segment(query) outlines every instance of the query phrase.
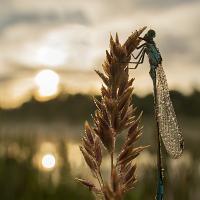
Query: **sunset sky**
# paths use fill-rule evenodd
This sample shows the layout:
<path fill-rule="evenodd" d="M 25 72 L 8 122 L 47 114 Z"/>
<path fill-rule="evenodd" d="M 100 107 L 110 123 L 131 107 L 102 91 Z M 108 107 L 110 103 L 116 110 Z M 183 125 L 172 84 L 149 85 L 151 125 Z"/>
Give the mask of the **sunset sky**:
<path fill-rule="evenodd" d="M 59 82 L 66 91 L 74 93 L 78 92 L 91 93 L 97 92 L 101 84 L 99 79 L 93 70 L 101 67 L 105 55 L 105 51 L 109 45 L 109 35 L 118 32 L 122 43 L 134 30 L 145 26 L 156 30 L 157 34 L 156 41 L 163 58 L 163 63 L 168 79 L 170 89 L 178 89 L 187 95 L 194 88 L 200 89 L 200 21 L 200 2 L 196 0 L 114 0 L 45 0 L 41 1 L 31 0 L 0 0 L 0 105 L 11 106 L 15 106 L 29 99 L 36 87 L 35 78 L 42 69 L 52 69 L 59 75 Z M 149 67 L 146 61 L 133 75 L 136 79 L 135 86 L 135 92 L 140 95 L 144 95 L 152 91 L 152 84 L 148 73 Z"/>

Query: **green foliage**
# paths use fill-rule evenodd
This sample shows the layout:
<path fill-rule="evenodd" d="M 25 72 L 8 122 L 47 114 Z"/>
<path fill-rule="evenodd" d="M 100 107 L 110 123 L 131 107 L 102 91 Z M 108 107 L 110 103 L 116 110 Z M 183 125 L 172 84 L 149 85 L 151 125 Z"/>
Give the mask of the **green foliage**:
<path fill-rule="evenodd" d="M 58 120 L 65 121 L 65 120 L 76 123 L 78 122 L 82 122 L 86 119 L 90 119 L 90 114 L 94 112 L 95 106 L 91 97 L 87 95 L 79 94 L 74 95 L 63 95 L 55 99 L 49 101 L 43 102 L 39 102 L 34 99 L 26 103 L 22 106 L 18 108 L 9 110 L 0 110 L 1 121 L 6 120 L 20 121 L 29 119 L 35 121 L 53 121 Z M 177 115 L 184 115 L 194 117 L 200 117 L 200 109 L 199 105 L 200 99 L 200 92 L 195 90 L 190 96 L 185 96 L 179 92 L 175 91 L 171 91 L 171 98 L 176 109 Z M 133 100 L 135 106 L 136 104 L 138 108 L 144 112 L 144 115 L 149 115 L 153 116 L 153 100 L 152 93 L 144 97 L 141 97 L 134 95 Z M 99 98 L 99 96 L 96 97 Z"/>
<path fill-rule="evenodd" d="M 69 95 L 60 97 L 50 101 L 41 103 L 33 99 L 19 108 L 11 110 L 0 110 L 0 192 L 0 199 L 5 200 L 80 200 L 92 200 L 93 198 L 88 190 L 74 182 L 66 153 L 66 150 L 62 139 L 58 143 L 58 152 L 64 164 L 59 169 L 58 173 L 60 178 L 58 183 L 54 184 L 52 173 L 42 171 L 33 165 L 33 158 L 38 151 L 37 140 L 36 136 L 40 136 L 37 131 L 41 129 L 40 125 L 43 125 L 43 131 L 48 131 L 45 127 L 47 123 L 50 130 L 51 128 L 51 122 L 57 123 L 61 121 L 68 122 L 72 122 L 76 123 L 74 127 L 81 122 L 88 118 L 95 108 L 91 97 L 79 94 L 77 95 Z M 200 183 L 199 164 L 199 125 L 200 109 L 199 105 L 200 99 L 200 92 L 195 91 L 189 96 L 185 96 L 178 92 L 173 91 L 170 95 L 176 109 L 176 113 L 181 116 L 180 120 L 184 133 L 186 152 L 190 151 L 191 159 L 190 168 L 184 170 L 184 165 L 179 171 L 182 173 L 178 176 L 173 177 L 171 172 L 166 170 L 166 199 L 183 199 L 181 200 L 199 199 L 199 187 Z M 144 171 L 143 177 L 138 177 L 139 182 L 134 190 L 126 196 L 125 200 L 129 200 L 154 199 L 155 192 L 156 172 L 151 168 Z M 153 115 L 153 97 L 149 95 L 143 98 L 133 96 L 133 102 L 138 106 L 138 111 L 143 110 L 145 115 L 143 120 L 144 124 L 144 142 L 152 145 L 150 149 L 153 153 L 154 143 L 152 135 L 154 131 L 152 124 L 154 124 Z M 20 148 L 29 150 L 28 157 L 21 159 L 11 156 L 9 152 L 9 145 L 13 143 L 17 144 Z M 26 130 L 21 130 L 21 125 L 25 126 L 27 122 L 36 126 L 33 130 L 32 126 Z M 17 132 L 15 138 L 7 133 Z M 26 133 L 26 138 L 21 136 L 22 131 Z M 6 147 L 5 151 L 1 151 L 3 146 Z M 56 138 L 58 138 L 59 132 L 56 132 Z M 39 124 L 33 122 L 41 122 Z"/>
<path fill-rule="evenodd" d="M 35 153 L 35 146 L 30 139 L 24 143 L 21 140 L 16 143 L 22 147 L 29 146 L 29 156 L 24 160 L 20 160 L 19 158 L 11 156 L 8 152 L 2 157 L 1 155 L 0 160 L 0 199 L 5 200 L 53 200 L 64 200 L 68 199 L 72 200 L 83 199 L 91 200 L 92 198 L 91 194 L 84 188 L 78 185 L 74 182 L 73 178 L 70 174 L 70 169 L 66 155 L 66 152 L 62 141 L 60 142 L 59 149 L 60 156 L 63 156 L 63 166 L 59 170 L 59 174 L 60 180 L 56 185 L 53 181 L 53 176 L 52 172 L 47 172 L 41 171 L 33 165 L 32 161 Z M 11 142 L 13 141 L 8 141 L 8 147 Z M 16 138 L 14 141 L 16 142 Z"/>
<path fill-rule="evenodd" d="M 66 152 L 67 150 L 62 139 L 57 142 L 57 150 L 59 155 L 62 159 L 63 165 L 59 166 L 58 174 L 60 178 L 58 182 L 54 183 L 54 171 L 49 172 L 40 170 L 35 166 L 33 164 L 33 159 L 38 150 L 37 139 L 36 137 L 31 137 L 23 138 L 17 137 L 16 138 L 0 137 L 0 142 L 0 199 L 5 200 L 80 200 L 92 200 L 94 199 L 88 190 L 75 182 L 71 174 L 71 170 Z M 166 166 L 165 176 L 166 188 L 165 187 L 166 195 L 166 199 L 179 199 L 183 200 L 198 199 L 198 192 L 200 181 L 200 176 L 198 170 L 199 164 L 199 160 L 191 160 L 190 169 L 183 163 L 177 171 L 178 174 L 174 173 Z M 139 181 L 137 184 L 135 189 L 126 196 L 125 200 L 129 200 L 154 199 L 156 188 L 156 168 L 148 167 L 142 170 L 142 176 L 137 177 Z M 10 153 L 9 146 L 13 143 L 21 148 L 21 149 L 28 150 L 28 156 L 24 159 L 19 159 L 20 155 L 14 156 Z M 6 147 L 4 153 L 2 153 L 2 147 Z"/>

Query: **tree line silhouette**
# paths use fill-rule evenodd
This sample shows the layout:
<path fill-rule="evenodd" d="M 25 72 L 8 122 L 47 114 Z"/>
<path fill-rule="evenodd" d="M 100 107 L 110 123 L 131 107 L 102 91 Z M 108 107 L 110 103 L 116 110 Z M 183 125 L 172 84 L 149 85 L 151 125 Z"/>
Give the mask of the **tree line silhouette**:
<path fill-rule="evenodd" d="M 23 104 L 21 107 L 13 109 L 6 110 L 1 108 L 0 113 L 1 121 L 8 120 L 29 120 L 27 119 L 34 120 L 42 121 L 63 120 L 67 120 L 73 122 L 80 122 L 85 120 L 89 118 L 91 113 L 94 113 L 95 107 L 92 96 L 81 94 L 69 95 L 71 94 L 64 94 L 66 95 L 61 95 L 54 99 L 44 102 L 39 102 L 33 98 L 29 101 Z M 171 98 L 173 102 L 177 115 L 182 115 L 192 117 L 200 117 L 200 105 L 199 107 L 200 99 L 200 91 L 194 90 L 190 96 L 186 96 L 181 93 L 177 91 L 171 91 Z M 136 95 L 133 95 L 133 102 L 140 112 L 143 109 L 144 115 L 153 115 L 153 98 L 152 93 L 144 97 L 140 97 Z M 97 95 L 96 98 L 100 98 Z"/>

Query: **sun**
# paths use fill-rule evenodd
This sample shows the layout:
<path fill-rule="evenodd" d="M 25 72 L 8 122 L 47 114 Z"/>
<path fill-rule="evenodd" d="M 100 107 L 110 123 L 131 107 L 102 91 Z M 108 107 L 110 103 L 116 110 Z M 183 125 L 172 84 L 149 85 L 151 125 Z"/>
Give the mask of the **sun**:
<path fill-rule="evenodd" d="M 56 160 L 54 155 L 49 153 L 50 154 L 47 154 L 43 155 L 42 160 L 42 166 L 44 169 L 51 170 L 55 167 L 56 164 Z"/>
<path fill-rule="evenodd" d="M 54 96 L 58 93 L 58 89 L 60 78 L 58 74 L 55 71 L 47 69 L 46 69 L 39 71 L 37 75 L 35 77 L 35 83 L 37 87 L 37 97 L 40 99 L 38 100 L 42 100 L 46 98 Z"/>

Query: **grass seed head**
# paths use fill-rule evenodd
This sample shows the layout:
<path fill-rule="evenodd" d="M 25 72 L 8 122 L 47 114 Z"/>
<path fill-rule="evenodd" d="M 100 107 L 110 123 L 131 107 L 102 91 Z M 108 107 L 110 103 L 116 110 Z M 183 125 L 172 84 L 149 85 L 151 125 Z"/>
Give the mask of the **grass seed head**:
<path fill-rule="evenodd" d="M 133 84 L 134 78 L 129 78 L 128 61 L 130 63 L 131 55 L 140 42 L 139 36 L 144 31 L 146 26 L 138 31 L 136 31 L 126 40 L 124 44 L 120 44 L 119 38 L 116 32 L 115 40 L 111 34 L 110 39 L 110 51 L 106 50 L 106 58 L 102 65 L 103 72 L 95 70 L 102 81 L 101 94 L 101 100 L 94 99 L 94 102 L 97 108 L 93 117 L 93 128 L 86 121 L 85 126 L 85 135 L 82 140 L 83 144 L 80 149 L 87 164 L 91 170 L 99 185 L 98 187 L 89 181 L 81 179 L 77 180 L 89 188 L 97 188 L 92 192 L 98 191 L 102 196 L 104 200 L 122 200 L 125 193 L 134 187 L 136 181 L 135 174 L 136 165 L 132 164 L 135 159 L 146 147 L 134 147 L 134 144 L 141 135 L 140 122 L 141 115 L 138 117 L 135 116 L 135 112 L 136 108 L 131 104 L 132 100 Z M 101 167 L 103 156 L 102 149 L 103 145 L 110 156 L 110 180 L 108 183 L 101 174 Z M 115 145 L 117 138 L 116 136 L 126 129 L 128 129 L 124 143 L 119 154 L 115 159 Z"/>

